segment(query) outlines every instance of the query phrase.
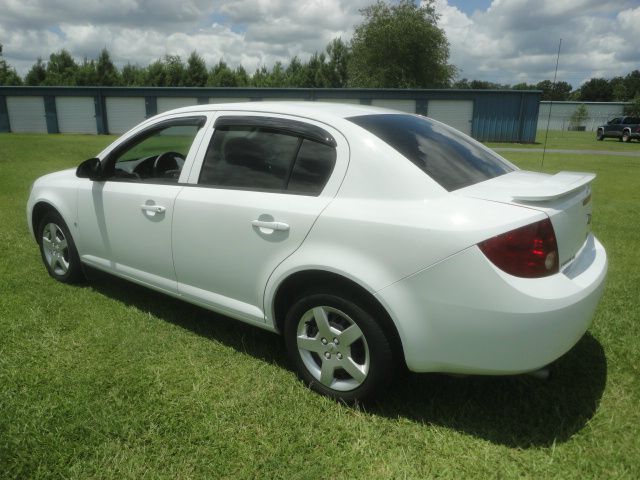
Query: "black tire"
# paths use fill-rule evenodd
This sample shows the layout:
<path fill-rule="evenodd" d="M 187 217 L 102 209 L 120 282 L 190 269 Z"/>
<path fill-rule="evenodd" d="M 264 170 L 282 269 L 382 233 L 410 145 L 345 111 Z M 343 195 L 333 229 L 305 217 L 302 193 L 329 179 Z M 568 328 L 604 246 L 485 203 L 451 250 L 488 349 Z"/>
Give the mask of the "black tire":
<path fill-rule="evenodd" d="M 334 292 L 326 291 L 316 291 L 305 294 L 290 307 L 285 320 L 284 335 L 287 352 L 290 360 L 302 381 L 316 392 L 347 403 L 351 403 L 376 396 L 390 381 L 395 369 L 394 357 L 391 345 L 381 326 L 363 306 Z M 323 317 L 319 309 L 323 310 L 330 327 L 330 337 L 326 339 L 318 325 L 316 317 Z M 298 346 L 299 335 L 311 345 L 309 350 Z M 327 382 L 328 374 L 322 382 L 326 363 L 326 370 L 331 370 L 331 381 Z M 357 328 L 350 331 L 353 335 L 342 334 L 355 324 Z M 355 341 L 350 338 L 360 334 Z M 353 375 L 349 371 L 358 373 Z"/>
<path fill-rule="evenodd" d="M 604 140 L 604 136 L 603 132 L 599 130 L 600 131 L 597 131 L 596 139 L 599 141 L 603 141 Z"/>
<path fill-rule="evenodd" d="M 623 142 L 627 143 L 631 141 L 631 139 L 630 132 L 626 131 L 624 133 L 623 131 L 622 138 L 621 136 Z"/>
<path fill-rule="evenodd" d="M 54 279 L 64 283 L 76 283 L 84 279 L 81 263 L 74 241 L 66 224 L 58 212 L 52 210 L 44 214 L 38 225 L 36 231 L 37 239 L 40 249 L 41 257 L 48 272 Z"/>

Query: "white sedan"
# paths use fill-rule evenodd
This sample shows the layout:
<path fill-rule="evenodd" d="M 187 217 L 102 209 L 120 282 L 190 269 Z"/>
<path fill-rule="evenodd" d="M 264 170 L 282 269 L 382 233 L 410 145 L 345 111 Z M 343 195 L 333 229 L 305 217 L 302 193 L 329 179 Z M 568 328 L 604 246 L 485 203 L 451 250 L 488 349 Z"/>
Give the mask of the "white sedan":
<path fill-rule="evenodd" d="M 300 377 L 319 393 L 350 402 L 380 392 L 398 370 L 476 374 L 511 374 L 539 370 L 568 351 L 587 330 L 602 292 L 607 269 L 606 252 L 590 231 L 592 174 L 564 172 L 553 175 L 523 171 L 469 137 L 441 123 L 420 116 L 366 106 L 311 103 L 263 102 L 255 103 L 202 105 L 174 110 L 146 120 L 76 169 L 46 175 L 33 183 L 26 214 L 49 274 L 62 282 L 80 281 L 85 264 L 284 336 L 287 352 Z"/>

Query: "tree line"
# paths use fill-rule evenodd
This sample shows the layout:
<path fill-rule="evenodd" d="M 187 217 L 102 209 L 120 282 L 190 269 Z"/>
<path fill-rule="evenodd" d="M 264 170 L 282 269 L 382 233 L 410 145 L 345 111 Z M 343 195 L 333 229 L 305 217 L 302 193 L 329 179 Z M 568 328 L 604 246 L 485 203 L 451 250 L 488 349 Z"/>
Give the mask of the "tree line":
<path fill-rule="evenodd" d="M 627 101 L 640 98 L 640 70 L 635 70 L 626 75 L 610 79 L 592 78 L 576 89 L 567 82 L 544 80 L 535 84 L 522 83 L 507 85 L 478 80 L 456 79 L 458 69 L 449 63 L 449 45 L 443 30 L 439 28 L 433 0 L 417 4 L 410 0 L 402 0 L 396 4 L 387 4 L 380 1 L 362 10 L 363 22 L 357 26 L 349 43 L 338 38 L 330 42 L 323 51 L 314 53 L 306 62 L 294 56 L 288 63 L 277 62 L 270 68 L 262 66 L 250 74 L 242 66 L 231 67 L 222 59 L 209 68 L 202 57 L 194 50 L 186 60 L 177 55 L 166 55 L 146 66 L 127 64 L 120 69 L 114 63 L 108 50 L 104 48 L 95 59 L 85 58 L 79 63 L 64 49 L 50 55 L 48 61 L 39 58 L 23 78 L 2 57 L 2 47 L 0 43 L 0 85 L 60 86 L 191 87 L 288 87 L 311 88 L 432 88 L 542 90 L 542 100 L 606 101 Z"/>

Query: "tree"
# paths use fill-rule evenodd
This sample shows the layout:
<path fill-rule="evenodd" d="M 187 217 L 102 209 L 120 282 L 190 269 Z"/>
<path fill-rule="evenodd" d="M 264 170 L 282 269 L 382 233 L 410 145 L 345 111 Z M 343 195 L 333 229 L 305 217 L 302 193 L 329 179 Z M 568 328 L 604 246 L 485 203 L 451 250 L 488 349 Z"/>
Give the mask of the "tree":
<path fill-rule="evenodd" d="M 584 123 L 588 116 L 588 111 L 584 104 L 580 104 L 572 114 L 570 118 L 570 125 L 569 130 L 584 130 Z"/>
<path fill-rule="evenodd" d="M 141 86 L 145 85 L 145 79 L 146 71 L 142 68 L 137 65 L 132 65 L 129 63 L 123 67 L 121 74 L 121 84 L 124 86 Z"/>
<path fill-rule="evenodd" d="M 165 55 L 164 59 L 165 71 L 166 74 L 165 79 L 165 86 L 173 87 L 182 86 L 185 84 L 186 72 L 184 64 L 179 55 Z"/>
<path fill-rule="evenodd" d="M 326 86 L 333 88 L 342 88 L 347 86 L 348 80 L 348 66 L 350 55 L 350 48 L 339 38 L 334 38 L 326 48 L 326 52 L 328 60 L 327 65 L 327 74 L 326 74 L 328 85 Z"/>
<path fill-rule="evenodd" d="M 47 65 L 46 77 L 44 81 L 44 85 L 59 86 L 71 86 L 76 85 L 76 75 L 78 70 L 78 66 L 67 50 L 63 49 L 56 53 L 52 53 L 49 58 Z"/>
<path fill-rule="evenodd" d="M 97 78 L 96 81 L 96 85 L 105 86 L 115 86 L 120 84 L 120 76 L 116 67 L 112 61 L 109 53 L 107 49 L 103 48 L 99 55 L 95 65 Z"/>
<path fill-rule="evenodd" d="M 21 85 L 22 81 L 20 77 L 17 73 L 14 67 L 10 66 L 2 57 L 2 50 L 3 46 L 0 43 L 0 85 Z"/>
<path fill-rule="evenodd" d="M 632 100 L 631 104 L 627 105 L 624 107 L 624 111 L 625 115 L 637 117 L 640 117 L 640 95 L 638 96 L 637 96 Z"/>
<path fill-rule="evenodd" d="M 640 97 L 640 70 L 635 70 L 627 74 L 624 78 L 624 83 L 627 96 L 626 96 L 625 100 L 634 99 L 632 98 Z"/>
<path fill-rule="evenodd" d="M 544 101 L 564 101 L 568 99 L 573 87 L 565 81 L 559 81 L 554 84 L 549 80 L 544 80 L 535 85 L 533 89 L 542 90 L 542 95 L 541 99 Z"/>
<path fill-rule="evenodd" d="M 38 57 L 36 62 L 31 68 L 25 77 L 25 84 L 31 86 L 37 86 L 45 84 L 46 74 L 46 64 L 42 60 L 42 58 Z"/>
<path fill-rule="evenodd" d="M 592 78 L 581 86 L 579 90 L 579 100 L 584 101 L 591 101 L 608 102 L 613 100 L 613 90 L 609 81 L 603 78 Z"/>
<path fill-rule="evenodd" d="M 351 52 L 348 66 L 351 86 L 377 88 L 422 88 L 445 87 L 449 85 L 455 74 L 455 67 L 448 64 L 449 52 L 449 45 L 444 33 L 437 25 L 438 16 L 435 11 L 434 0 L 428 0 L 418 5 L 410 0 L 400 0 L 399 4 L 387 4 L 380 2 L 361 10 L 365 18 L 364 22 L 356 27 L 351 43 Z"/>
<path fill-rule="evenodd" d="M 197 54 L 194 50 L 190 55 L 187 61 L 187 66 L 185 74 L 185 86 L 196 87 L 202 87 L 206 85 L 208 75 L 206 65 L 203 58 Z"/>
<path fill-rule="evenodd" d="M 75 84 L 79 86 L 94 86 L 98 84 L 98 77 L 94 60 L 89 60 L 85 57 L 82 64 L 77 68 L 75 75 Z"/>
<path fill-rule="evenodd" d="M 234 73 L 223 60 L 220 60 L 217 65 L 216 65 L 210 70 L 207 81 L 207 86 L 222 87 L 236 87 L 237 83 L 236 78 Z"/>

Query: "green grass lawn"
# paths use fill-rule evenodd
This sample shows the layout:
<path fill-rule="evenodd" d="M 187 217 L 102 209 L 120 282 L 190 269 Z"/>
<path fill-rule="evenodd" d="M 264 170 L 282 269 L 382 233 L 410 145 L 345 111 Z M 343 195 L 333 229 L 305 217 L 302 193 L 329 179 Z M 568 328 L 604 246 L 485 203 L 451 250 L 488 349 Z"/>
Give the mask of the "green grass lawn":
<path fill-rule="evenodd" d="M 3 247 L 0 268 L 0 477 L 5 478 L 300 478 L 547 478 L 570 479 L 601 478 L 638 478 L 640 474 L 640 194 L 640 158 L 546 154 L 545 171 L 572 170 L 595 171 L 593 229 L 608 250 L 610 265 L 608 283 L 592 327 L 578 345 L 554 365 L 552 378 L 547 383 L 526 376 L 454 378 L 442 375 L 409 375 L 399 380 L 384 399 L 359 407 L 348 407 L 316 395 L 303 386 L 287 366 L 281 338 L 106 275 L 95 275 L 91 282 L 76 287 L 57 283 L 47 275 L 25 222 L 25 205 L 32 180 L 44 173 L 77 165 L 81 160 L 95 155 L 112 138 L 95 136 L 1 134 L 0 139 L 0 241 Z M 506 153 L 505 156 L 524 168 L 539 169 L 541 153 Z M 585 148 L 572 140 L 568 148 Z M 558 139 L 555 148 L 565 147 Z"/>
<path fill-rule="evenodd" d="M 592 150 L 627 151 L 629 152 L 640 153 L 640 142 L 634 140 L 628 143 L 621 142 L 614 138 L 607 138 L 602 141 L 596 141 L 596 132 L 555 131 L 549 131 L 547 138 L 547 149 L 569 149 Z M 538 130 L 535 143 L 505 143 L 491 142 L 487 143 L 488 146 L 495 147 L 543 148 L 546 134 L 545 130 Z"/>

